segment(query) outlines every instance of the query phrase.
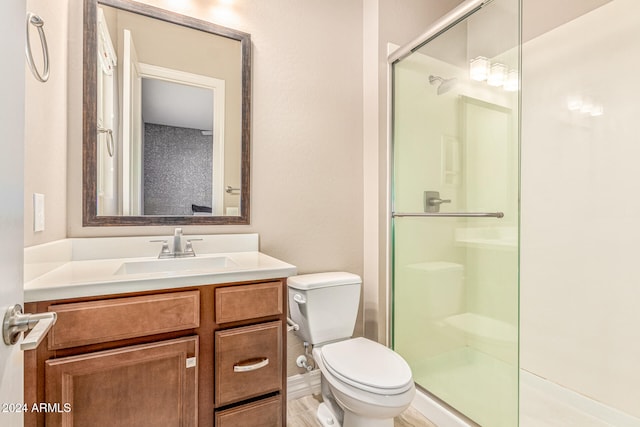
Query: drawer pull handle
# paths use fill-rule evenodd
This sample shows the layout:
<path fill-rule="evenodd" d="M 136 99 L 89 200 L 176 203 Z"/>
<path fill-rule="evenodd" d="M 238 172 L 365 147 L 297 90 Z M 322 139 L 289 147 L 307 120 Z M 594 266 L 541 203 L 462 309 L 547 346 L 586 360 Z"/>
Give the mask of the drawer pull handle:
<path fill-rule="evenodd" d="M 233 368 L 235 372 L 247 372 L 256 370 L 264 367 L 269 364 L 269 358 L 259 358 L 257 359 L 252 359 L 235 364 Z"/>

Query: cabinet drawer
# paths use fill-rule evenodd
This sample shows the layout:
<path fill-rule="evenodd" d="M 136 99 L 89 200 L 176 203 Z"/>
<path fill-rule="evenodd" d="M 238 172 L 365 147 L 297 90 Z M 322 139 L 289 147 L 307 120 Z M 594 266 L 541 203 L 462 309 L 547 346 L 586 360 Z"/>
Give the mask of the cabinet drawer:
<path fill-rule="evenodd" d="M 283 314 L 282 282 L 269 282 L 249 285 L 242 285 L 217 288 L 215 292 L 215 320 L 218 324 Z"/>
<path fill-rule="evenodd" d="M 200 325 L 199 291 L 180 292 L 77 303 L 51 305 L 48 310 L 56 312 L 58 316 L 56 324 L 49 333 L 48 343 L 49 349 L 60 349 L 169 332 L 196 328 Z"/>
<path fill-rule="evenodd" d="M 215 427 L 236 427 L 241 426 L 264 427 L 282 427 L 282 404 L 280 396 L 275 396 L 270 398 L 215 413 Z"/>
<path fill-rule="evenodd" d="M 217 407 L 282 389 L 282 322 L 270 322 L 268 323 L 220 331 L 215 333 L 215 401 Z"/>

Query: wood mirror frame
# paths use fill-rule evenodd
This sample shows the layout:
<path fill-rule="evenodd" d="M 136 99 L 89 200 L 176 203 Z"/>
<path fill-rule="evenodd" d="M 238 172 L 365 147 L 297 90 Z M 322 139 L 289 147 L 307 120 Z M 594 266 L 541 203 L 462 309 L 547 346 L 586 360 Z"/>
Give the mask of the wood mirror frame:
<path fill-rule="evenodd" d="M 84 0 L 83 69 L 83 226 L 146 226 L 169 225 L 233 225 L 250 223 L 250 123 L 251 101 L 251 45 L 250 34 L 220 26 L 212 23 L 129 0 Z M 97 79 L 97 4 L 102 4 L 152 18 L 239 41 L 241 48 L 241 84 L 242 88 L 241 113 L 241 166 L 240 205 L 239 216 L 97 216 L 97 209 Z"/>

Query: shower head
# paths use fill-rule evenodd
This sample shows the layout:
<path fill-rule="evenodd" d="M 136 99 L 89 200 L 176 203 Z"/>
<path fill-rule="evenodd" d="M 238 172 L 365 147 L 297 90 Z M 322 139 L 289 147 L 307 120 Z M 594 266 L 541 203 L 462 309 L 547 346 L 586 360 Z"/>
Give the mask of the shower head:
<path fill-rule="evenodd" d="M 445 79 L 439 76 L 429 75 L 429 82 L 432 86 L 438 84 L 437 93 L 439 96 L 449 91 L 455 87 L 457 83 L 457 78 L 453 77 L 448 79 Z"/>

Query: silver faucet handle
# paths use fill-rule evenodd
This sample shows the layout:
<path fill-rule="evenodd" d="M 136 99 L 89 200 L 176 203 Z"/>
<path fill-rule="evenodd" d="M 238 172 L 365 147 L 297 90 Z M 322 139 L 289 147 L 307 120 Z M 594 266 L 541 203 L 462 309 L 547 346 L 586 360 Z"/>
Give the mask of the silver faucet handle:
<path fill-rule="evenodd" d="M 195 256 L 195 252 L 193 248 L 192 242 L 195 241 L 201 241 L 204 239 L 200 238 L 196 238 L 192 239 L 187 239 L 186 242 L 185 246 L 184 253 L 193 256 Z"/>
<path fill-rule="evenodd" d="M 168 241 L 169 240 L 164 239 L 160 239 L 158 240 L 150 240 L 150 242 L 159 242 L 163 243 L 160 254 L 160 256 L 166 255 L 171 253 L 169 248 Z"/>

